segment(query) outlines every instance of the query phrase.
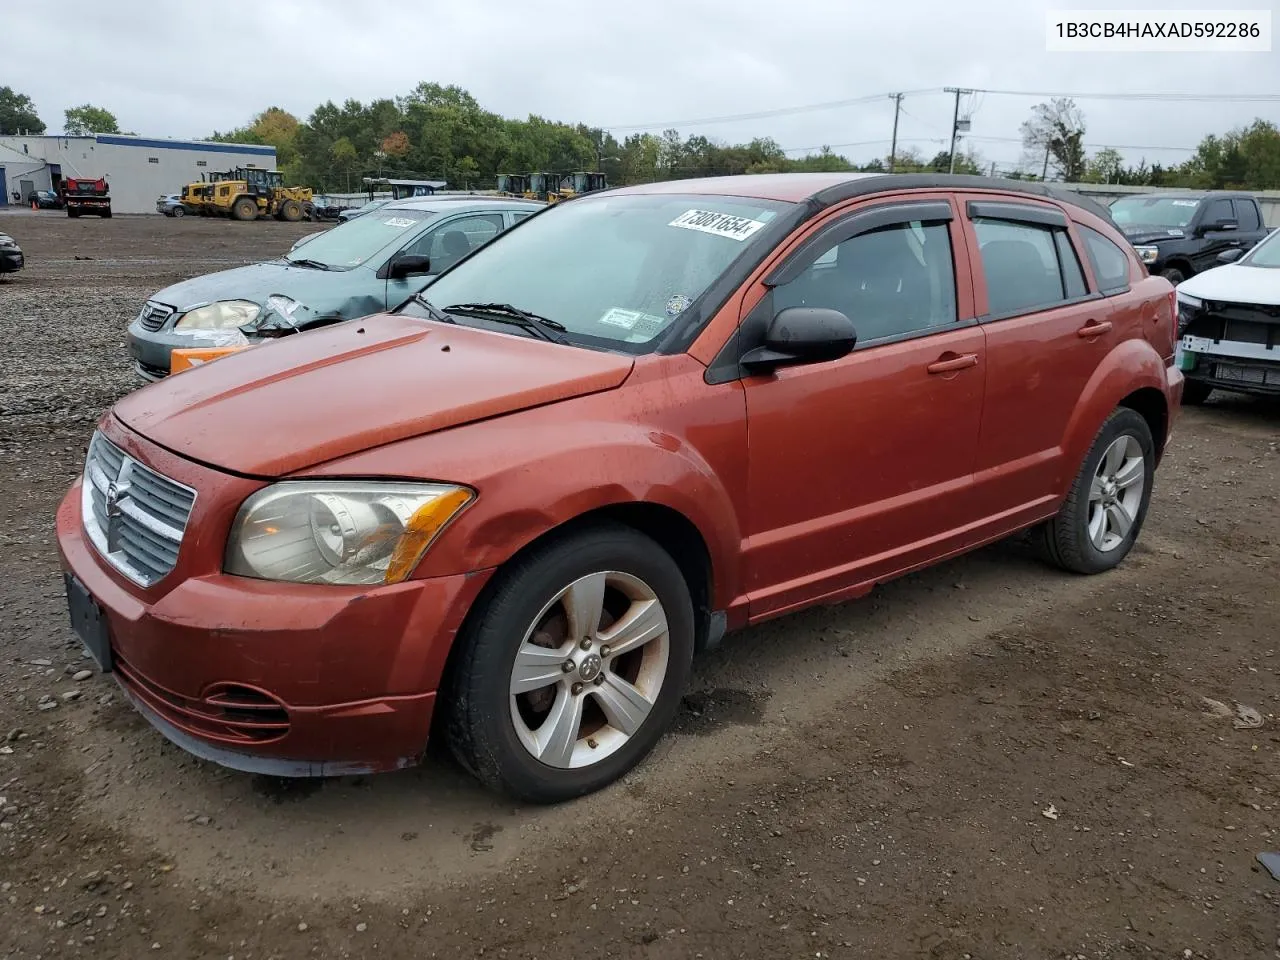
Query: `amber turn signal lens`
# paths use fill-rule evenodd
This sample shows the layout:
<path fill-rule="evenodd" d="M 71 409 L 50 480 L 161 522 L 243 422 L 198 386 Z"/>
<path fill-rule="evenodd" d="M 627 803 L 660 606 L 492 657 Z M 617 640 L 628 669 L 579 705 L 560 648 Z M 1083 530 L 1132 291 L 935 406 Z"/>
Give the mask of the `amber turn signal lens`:
<path fill-rule="evenodd" d="M 385 584 L 399 583 L 409 576 L 438 534 L 474 497 L 470 490 L 459 488 L 432 500 L 416 510 L 406 523 L 389 561 L 384 579 Z"/>

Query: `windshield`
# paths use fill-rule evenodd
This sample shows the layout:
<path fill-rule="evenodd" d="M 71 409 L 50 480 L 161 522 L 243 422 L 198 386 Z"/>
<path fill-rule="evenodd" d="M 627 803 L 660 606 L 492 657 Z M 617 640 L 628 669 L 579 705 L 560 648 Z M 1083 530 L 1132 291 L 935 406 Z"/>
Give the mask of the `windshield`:
<path fill-rule="evenodd" d="M 427 287 L 423 294 L 438 310 L 465 303 L 503 303 L 562 324 L 569 338 L 641 345 L 654 340 L 748 248 L 757 242 L 763 227 L 791 204 L 738 197 L 659 195 L 609 195 L 578 200 L 540 214 L 505 233 Z M 407 304 L 404 311 L 419 316 L 430 315 L 421 305 Z M 473 322 L 469 316 L 457 316 L 458 323 Z"/>
<path fill-rule="evenodd" d="M 1280 235 L 1280 228 L 1273 231 L 1239 262 L 1246 265 L 1259 267 L 1280 268 L 1280 243 L 1277 239 Z"/>
<path fill-rule="evenodd" d="M 287 258 L 292 262 L 303 260 L 321 262 L 334 269 L 349 269 L 363 264 L 393 242 L 408 235 L 425 219 L 435 212 L 419 209 L 393 209 L 351 220 L 317 236 L 295 254 L 291 253 Z"/>
<path fill-rule="evenodd" d="M 1173 198 L 1129 197 L 1117 201 L 1110 206 L 1112 216 L 1116 223 L 1122 226 L 1131 225 L 1139 225 L 1169 228 L 1187 228 L 1195 213 L 1199 201 L 1189 198 Z"/>

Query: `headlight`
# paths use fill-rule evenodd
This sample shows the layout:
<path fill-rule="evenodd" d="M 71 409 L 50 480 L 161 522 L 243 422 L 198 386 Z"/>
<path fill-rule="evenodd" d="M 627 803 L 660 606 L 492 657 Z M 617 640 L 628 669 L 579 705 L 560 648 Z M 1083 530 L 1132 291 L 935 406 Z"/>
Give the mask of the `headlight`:
<path fill-rule="evenodd" d="M 1180 338 L 1188 328 L 1203 305 L 1203 300 L 1179 291 L 1176 295 L 1177 307 L 1177 333 Z"/>
<path fill-rule="evenodd" d="M 225 565 L 226 573 L 262 579 L 304 583 L 360 584 L 397 583 L 407 578 L 438 534 L 475 496 L 470 489 L 454 485 L 341 481 L 282 482 L 256 492 L 241 506 L 228 541 Z"/>
<path fill-rule="evenodd" d="M 1149 264 L 1153 263 L 1158 259 L 1159 253 L 1158 247 L 1154 245 L 1136 245 L 1135 249 L 1141 261 L 1145 264 Z"/>
<path fill-rule="evenodd" d="M 189 311 L 180 318 L 175 325 L 174 330 L 224 330 L 236 328 L 253 321 L 261 311 L 258 304 L 242 300 L 235 300 L 212 303 Z"/>

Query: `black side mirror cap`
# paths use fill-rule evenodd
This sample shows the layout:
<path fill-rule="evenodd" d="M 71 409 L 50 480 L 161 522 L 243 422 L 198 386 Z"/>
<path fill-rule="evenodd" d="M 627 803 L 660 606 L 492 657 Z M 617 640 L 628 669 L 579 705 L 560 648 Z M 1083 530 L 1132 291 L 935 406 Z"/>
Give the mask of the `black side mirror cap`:
<path fill-rule="evenodd" d="M 833 309 L 809 307 L 789 307 L 778 312 L 771 321 L 766 332 L 763 345 L 746 352 L 739 362 L 749 374 L 762 374 L 783 366 L 833 361 L 849 354 L 856 344 L 856 332 L 852 322 L 844 313 Z"/>
<path fill-rule="evenodd" d="M 1213 222 L 1202 224 L 1199 230 L 1200 234 L 1215 232 L 1233 231 L 1238 229 L 1238 221 L 1234 220 L 1222 220 Z"/>
<path fill-rule="evenodd" d="M 387 274 L 387 279 L 403 279 L 411 276 L 428 274 L 430 270 L 430 257 L 418 255 L 402 255 L 393 259 L 388 265 Z"/>
<path fill-rule="evenodd" d="M 1217 258 L 1218 262 L 1225 264 L 1233 263 L 1239 260 L 1243 256 L 1244 250 L 1237 248 L 1231 248 L 1218 254 Z"/>

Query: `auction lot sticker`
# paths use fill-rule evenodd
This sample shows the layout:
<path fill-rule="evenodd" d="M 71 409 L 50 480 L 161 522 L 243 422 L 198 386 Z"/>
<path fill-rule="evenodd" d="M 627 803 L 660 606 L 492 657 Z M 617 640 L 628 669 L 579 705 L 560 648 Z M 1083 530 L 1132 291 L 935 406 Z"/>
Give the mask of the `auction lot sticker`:
<path fill-rule="evenodd" d="M 766 225 L 763 221 L 716 212 L 691 209 L 670 222 L 668 226 L 698 231 L 742 242 Z"/>

